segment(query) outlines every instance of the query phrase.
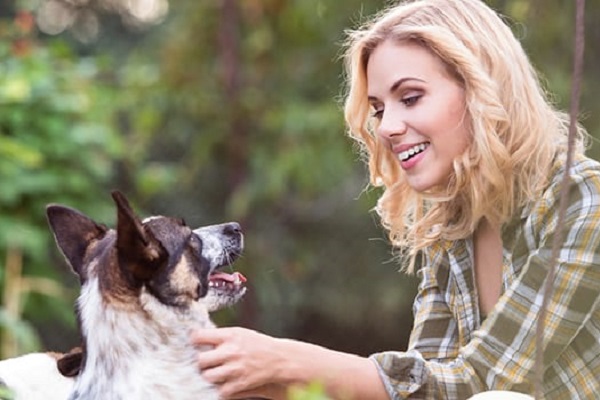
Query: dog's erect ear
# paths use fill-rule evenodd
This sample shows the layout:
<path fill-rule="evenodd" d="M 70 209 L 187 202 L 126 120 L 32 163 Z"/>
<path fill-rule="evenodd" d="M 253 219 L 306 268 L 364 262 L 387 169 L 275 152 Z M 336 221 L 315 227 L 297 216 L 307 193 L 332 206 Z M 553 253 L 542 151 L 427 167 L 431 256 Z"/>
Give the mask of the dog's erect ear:
<path fill-rule="evenodd" d="M 122 193 L 115 191 L 112 196 L 117 206 L 118 211 L 117 234 L 117 247 L 120 264 L 131 272 L 134 278 L 144 281 L 151 279 L 154 275 L 168 260 L 168 254 L 161 243 L 148 228 L 147 230 L 133 211 L 127 199 Z"/>
<path fill-rule="evenodd" d="M 105 225 L 98 224 L 88 217 L 76 210 L 62 205 L 47 205 L 46 210 L 47 218 L 57 244 L 74 271 L 81 277 L 85 276 L 82 268 L 87 248 L 92 241 L 100 239 L 105 235 L 108 229 Z"/>

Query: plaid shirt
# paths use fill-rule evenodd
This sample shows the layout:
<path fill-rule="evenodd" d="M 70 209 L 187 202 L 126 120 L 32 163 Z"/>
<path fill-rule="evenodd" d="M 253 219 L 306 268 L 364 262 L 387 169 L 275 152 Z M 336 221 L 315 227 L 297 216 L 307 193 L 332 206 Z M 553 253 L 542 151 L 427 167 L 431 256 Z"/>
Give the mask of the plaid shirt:
<path fill-rule="evenodd" d="M 502 295 L 490 315 L 482 322 L 473 272 L 473 244 L 471 238 L 452 242 L 442 242 L 427 250 L 422 268 L 418 271 L 421 281 L 414 305 L 415 321 L 407 352 L 383 352 L 372 355 L 391 399 L 464 399 L 484 390 L 510 390 L 532 394 L 534 390 L 536 326 L 542 302 L 544 281 L 550 264 L 553 238 L 556 229 L 564 162 L 557 162 L 552 171 L 553 177 L 541 199 L 526 208 L 502 228 L 503 250 L 503 282 Z M 544 332 L 545 354 L 544 390 L 546 399 L 600 399 L 600 163 L 581 156 L 575 159 L 571 172 L 570 196 L 564 226 L 564 243 L 560 251 L 553 292 L 548 304 Z"/>

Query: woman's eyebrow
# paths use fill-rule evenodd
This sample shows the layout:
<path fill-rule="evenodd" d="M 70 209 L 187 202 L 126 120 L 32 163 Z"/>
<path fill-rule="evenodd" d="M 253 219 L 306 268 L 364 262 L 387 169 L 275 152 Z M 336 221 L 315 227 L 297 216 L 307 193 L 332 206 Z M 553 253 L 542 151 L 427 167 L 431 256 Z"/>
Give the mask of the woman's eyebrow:
<path fill-rule="evenodd" d="M 389 92 L 392 93 L 396 91 L 400 86 L 409 81 L 417 81 L 423 83 L 425 83 L 425 81 L 419 78 L 413 77 L 406 77 L 398 80 L 393 83 L 390 88 Z"/>
<path fill-rule="evenodd" d="M 400 86 L 409 81 L 417 81 L 423 83 L 427 82 L 426 81 L 422 79 L 414 77 L 406 77 L 399 79 L 396 81 L 390 86 L 389 93 L 394 93 Z M 371 101 L 376 101 L 378 97 L 374 96 L 368 96 L 368 100 Z"/>

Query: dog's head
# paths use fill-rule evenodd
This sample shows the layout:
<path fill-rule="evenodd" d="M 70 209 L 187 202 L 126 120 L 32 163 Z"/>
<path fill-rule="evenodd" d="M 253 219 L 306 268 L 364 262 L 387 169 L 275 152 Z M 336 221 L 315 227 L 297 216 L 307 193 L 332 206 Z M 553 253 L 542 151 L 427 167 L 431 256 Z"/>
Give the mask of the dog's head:
<path fill-rule="evenodd" d="M 229 274 L 218 271 L 222 267 L 229 265 L 239 256 L 243 248 L 243 237 L 239 223 L 229 223 L 201 228 L 194 230 L 186 225 L 182 219 L 159 216 L 140 220 L 135 214 L 125 196 L 114 191 L 112 195 L 117 207 L 117 226 L 116 230 L 97 223 L 77 210 L 60 205 L 48 205 L 47 210 L 48 221 L 59 248 L 80 279 L 82 286 L 93 277 L 97 278 L 104 298 L 114 302 L 131 302 L 131 297 L 138 297 L 143 288 L 166 306 L 185 308 L 206 297 L 209 311 L 234 303 L 241 298 L 245 291 L 245 278 L 239 273 Z"/>
<path fill-rule="evenodd" d="M 117 229 L 110 229 L 74 209 L 60 205 L 48 205 L 47 210 L 48 221 L 58 246 L 73 270 L 79 277 L 83 290 L 90 281 L 96 281 L 103 300 L 119 309 L 132 309 L 142 307 L 140 298 L 149 295 L 166 307 L 186 315 L 186 311 L 199 306 L 209 312 L 236 303 L 245 293 L 244 276 L 238 273 L 228 274 L 219 269 L 230 264 L 241 254 L 243 247 L 243 236 L 239 224 L 231 223 L 209 226 L 193 230 L 181 219 L 160 216 L 139 220 L 124 195 L 118 192 L 112 192 L 117 209 Z M 57 366 L 63 375 L 72 377 L 79 373 L 85 360 L 85 340 L 82 346 L 59 359 Z M 79 304 L 78 315 L 83 305 Z"/>

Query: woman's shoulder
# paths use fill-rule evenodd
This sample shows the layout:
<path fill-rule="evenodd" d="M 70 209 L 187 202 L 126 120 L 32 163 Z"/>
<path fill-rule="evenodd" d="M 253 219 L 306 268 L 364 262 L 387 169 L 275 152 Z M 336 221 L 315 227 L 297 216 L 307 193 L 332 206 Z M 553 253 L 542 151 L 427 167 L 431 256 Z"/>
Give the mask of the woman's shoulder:
<path fill-rule="evenodd" d="M 569 169 L 568 194 L 568 201 L 570 205 L 577 205 L 573 210 L 580 210 L 585 204 L 585 208 L 600 208 L 600 162 L 583 155 L 575 155 Z M 542 218 L 548 218 L 549 214 L 557 214 L 559 209 L 559 204 L 563 191 L 563 183 L 565 175 L 566 163 L 566 157 L 557 157 L 549 175 L 549 181 L 547 186 L 538 200 L 533 202 L 529 207 L 525 207 L 522 217 L 536 215 Z"/>
<path fill-rule="evenodd" d="M 569 172 L 570 181 L 577 184 L 586 181 L 596 181 L 600 180 L 600 162 L 582 154 L 578 154 L 573 157 Z M 551 179 L 550 186 L 560 185 L 562 183 L 566 167 L 566 155 L 562 155 L 556 158 L 552 169 L 553 173 Z"/>
<path fill-rule="evenodd" d="M 583 201 L 588 204 L 597 204 L 600 208 L 600 162 L 584 155 L 580 154 L 576 154 L 573 158 L 569 171 L 569 203 L 574 203 Z M 558 213 L 558 204 L 560 200 L 565 173 L 566 163 L 566 153 L 557 156 L 554 161 L 548 175 L 547 184 L 537 199 L 531 201 L 521 208 L 520 219 L 545 218 L 550 214 Z"/>
<path fill-rule="evenodd" d="M 577 154 L 573 156 L 569 171 L 569 193 L 579 192 L 581 196 L 588 198 L 597 196 L 600 200 L 600 162 L 581 154 Z M 556 157 L 549 174 L 547 187 L 543 191 L 540 202 L 549 205 L 557 202 L 561 195 L 566 166 L 566 154 L 562 154 Z M 578 196 L 571 199 L 576 202 Z"/>

